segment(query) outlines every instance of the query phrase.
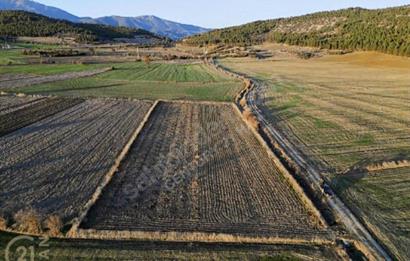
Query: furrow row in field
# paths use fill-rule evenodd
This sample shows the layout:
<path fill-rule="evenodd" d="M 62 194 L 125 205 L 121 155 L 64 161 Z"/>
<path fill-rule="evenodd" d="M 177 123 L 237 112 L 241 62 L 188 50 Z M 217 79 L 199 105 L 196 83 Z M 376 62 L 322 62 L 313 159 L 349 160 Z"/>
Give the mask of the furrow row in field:
<path fill-rule="evenodd" d="M 149 108 L 149 103 L 140 102 L 89 100 L 60 113 L 15 132 L 0 139 L 0 151 L 10 151 L 10 154 L 0 154 L 0 195 L 2 199 L 0 206 L 4 215 L 11 215 L 22 209 L 31 207 L 43 215 L 57 214 L 66 221 L 76 217 L 83 206 L 92 195 L 106 173 L 114 163 L 115 159 L 134 130 L 138 127 L 140 122 Z"/>
<path fill-rule="evenodd" d="M 30 99 L 26 102 L 24 102 L 18 103 L 14 105 L 8 106 L 4 109 L 0 109 L 0 115 L 2 115 L 12 113 L 16 111 L 21 110 L 25 108 L 29 107 L 41 102 L 45 99 L 48 99 L 46 98 L 34 98 Z"/>
<path fill-rule="evenodd" d="M 64 110 L 82 102 L 82 100 L 80 99 L 48 98 L 50 99 L 44 99 L 38 102 L 35 102 L 29 106 L 24 106 L 14 111 L 4 114 L 0 114 L 0 137 L 8 134 L 14 131 L 29 125 L 35 122 L 43 119 Z"/>
<path fill-rule="evenodd" d="M 0 96 L 0 114 L 2 114 L 7 113 L 5 112 L 14 108 L 19 107 L 25 104 L 29 104 L 34 101 L 39 99 L 40 98 L 28 97 L 24 97 L 6 96 Z"/>

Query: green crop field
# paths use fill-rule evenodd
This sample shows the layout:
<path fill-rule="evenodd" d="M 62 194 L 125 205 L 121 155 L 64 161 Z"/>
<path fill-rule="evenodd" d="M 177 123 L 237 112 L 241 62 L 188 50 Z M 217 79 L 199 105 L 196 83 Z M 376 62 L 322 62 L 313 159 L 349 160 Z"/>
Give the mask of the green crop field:
<path fill-rule="evenodd" d="M 0 66 L 5 65 L 17 65 L 26 64 L 25 58 L 29 56 L 23 56 L 23 50 L 26 49 L 52 49 L 61 48 L 61 46 L 55 45 L 36 44 L 24 43 L 20 43 L 16 44 L 11 44 L 13 48 L 17 48 L 19 49 L 1 50 L 0 51 Z"/>
<path fill-rule="evenodd" d="M 356 213 L 395 255 L 403 260 L 410 259 L 410 250 L 404 246 L 410 245 L 410 170 L 407 166 L 368 173 L 356 169 L 379 163 L 410 159 L 410 73 L 410 59 L 374 53 L 355 53 L 350 55 L 340 56 L 330 56 L 306 61 L 290 57 L 279 59 L 258 61 L 254 59 L 228 59 L 221 62 L 232 70 L 246 73 L 265 82 L 266 86 L 259 94 L 263 97 L 259 105 L 270 124 L 280 131 L 310 162 L 318 167 L 333 183 L 336 190 Z"/>
<path fill-rule="evenodd" d="M 0 50 L 0 67 L 1 65 L 16 64 L 24 64 L 23 56 L 20 50 Z"/>
<path fill-rule="evenodd" d="M 67 80 L 17 89 L 18 92 L 23 92 L 29 94 L 46 94 L 70 96 L 101 97 L 125 97 L 141 99 L 182 99 L 203 100 L 230 101 L 242 87 L 242 82 L 228 78 L 222 75 L 218 72 L 212 70 L 201 64 L 191 64 L 187 65 L 179 64 L 163 64 L 125 63 L 114 65 L 115 70 L 92 77 Z"/>
<path fill-rule="evenodd" d="M 117 72 L 102 76 L 103 79 L 107 79 L 135 81 L 156 81 L 179 82 L 219 82 L 228 81 L 228 79 L 216 72 L 212 71 L 202 64 L 165 64 L 155 63 L 147 65 L 143 63 L 130 63 L 126 64 L 120 64 L 115 67 Z"/>

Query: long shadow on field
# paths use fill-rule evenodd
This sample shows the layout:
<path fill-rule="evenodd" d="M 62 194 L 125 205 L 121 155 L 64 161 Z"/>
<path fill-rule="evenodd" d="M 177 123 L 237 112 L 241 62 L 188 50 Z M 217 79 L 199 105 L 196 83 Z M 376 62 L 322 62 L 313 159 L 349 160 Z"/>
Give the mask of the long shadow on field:
<path fill-rule="evenodd" d="M 333 179 L 332 178 L 331 185 L 337 192 L 342 194 L 346 192 L 351 187 L 355 186 L 355 184 L 359 183 L 362 179 L 368 176 L 369 174 L 365 167 L 366 166 L 371 163 L 372 159 L 363 159 L 359 161 L 358 161 L 343 173 L 341 173 L 337 174 Z"/>
<path fill-rule="evenodd" d="M 342 193 L 346 191 L 348 188 L 353 186 L 359 182 L 364 178 L 368 176 L 374 174 L 369 174 L 369 172 L 365 167 L 373 164 L 377 164 L 377 163 L 381 165 L 385 162 L 398 162 L 403 160 L 407 160 L 409 158 L 409 154 L 403 152 L 399 152 L 395 155 L 389 156 L 374 156 L 371 158 L 366 158 L 357 163 L 348 170 L 344 174 L 340 174 L 335 177 L 332 181 L 332 186 Z M 380 171 L 386 171 L 387 169 L 383 170 L 381 167 Z"/>
<path fill-rule="evenodd" d="M 354 171 L 356 172 L 352 172 L 344 174 L 340 174 L 334 177 L 331 182 L 332 187 L 339 193 L 342 194 L 346 193 L 349 188 L 353 187 L 369 174 L 364 171 Z"/>
<path fill-rule="evenodd" d="M 70 121 L 58 123 L 42 124 L 37 126 L 35 125 L 30 125 L 18 130 L 6 135 L 5 137 L 11 138 L 16 137 L 21 137 L 27 135 L 34 134 L 37 132 L 45 130 L 52 130 L 58 128 L 63 128 L 67 126 L 74 125 L 79 125 L 82 123 L 87 123 L 96 120 L 93 118 L 89 118 L 85 120 L 80 120 Z"/>
<path fill-rule="evenodd" d="M 275 121 L 275 122 L 279 122 L 291 120 L 291 119 L 299 116 L 300 114 L 301 113 L 292 111 L 290 107 L 285 105 L 283 106 L 273 107 L 268 105 L 270 101 L 271 102 L 274 103 L 274 99 L 272 98 L 266 98 L 264 104 L 258 106 L 268 118 L 274 117 Z"/>

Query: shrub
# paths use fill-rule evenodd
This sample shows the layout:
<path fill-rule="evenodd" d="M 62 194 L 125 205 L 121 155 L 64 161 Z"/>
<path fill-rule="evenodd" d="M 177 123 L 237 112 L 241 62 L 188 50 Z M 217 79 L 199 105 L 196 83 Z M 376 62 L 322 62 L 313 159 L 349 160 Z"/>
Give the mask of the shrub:
<path fill-rule="evenodd" d="M 89 51 L 92 56 L 96 55 L 96 51 L 95 48 L 90 47 L 89 50 Z"/>
<path fill-rule="evenodd" d="M 247 104 L 247 102 L 245 98 L 242 98 L 239 103 L 240 103 L 241 107 L 245 107 Z"/>
<path fill-rule="evenodd" d="M 147 56 L 144 56 L 143 59 L 144 63 L 148 65 L 149 64 L 151 63 L 151 58 L 148 54 Z"/>
<path fill-rule="evenodd" d="M 307 59 L 306 60 L 314 57 L 315 56 L 314 53 L 305 51 L 301 51 L 303 52 L 298 52 L 297 54 L 299 58 L 303 59 Z"/>
<path fill-rule="evenodd" d="M 60 235 L 63 227 L 63 223 L 60 217 L 56 215 L 51 215 L 53 216 L 49 216 L 44 222 L 44 228 L 46 228 L 49 235 L 55 237 Z"/>
<path fill-rule="evenodd" d="M 24 209 L 26 210 L 21 210 L 14 215 L 14 222 L 15 220 L 14 228 L 22 232 L 32 233 L 33 234 L 37 234 L 41 233 L 41 226 L 40 215 L 33 209 Z"/>
<path fill-rule="evenodd" d="M 4 230 L 7 229 L 7 225 L 8 223 L 6 218 L 0 216 L 0 230 Z"/>
<path fill-rule="evenodd" d="M 249 108 L 246 108 L 243 113 L 243 115 L 245 119 L 251 127 L 258 131 L 260 127 L 260 125 L 259 121 L 258 121 L 256 116 L 251 112 Z"/>

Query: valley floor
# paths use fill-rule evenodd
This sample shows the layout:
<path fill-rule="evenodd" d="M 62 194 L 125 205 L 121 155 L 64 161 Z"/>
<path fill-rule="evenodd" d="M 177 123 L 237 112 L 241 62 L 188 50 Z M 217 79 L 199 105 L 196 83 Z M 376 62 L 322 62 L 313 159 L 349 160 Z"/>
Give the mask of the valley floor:
<path fill-rule="evenodd" d="M 272 126 L 281 132 L 305 157 L 312 164 L 321 170 L 324 178 L 329 180 L 337 192 L 357 215 L 380 240 L 384 244 L 398 257 L 403 260 L 409 259 L 410 255 L 406 246 L 410 244 L 409 228 L 410 206 L 410 192 L 409 188 L 410 168 L 401 162 L 410 159 L 410 90 L 409 59 L 374 53 L 354 53 L 342 56 L 328 56 L 306 60 L 289 57 L 274 58 L 265 60 L 243 59 L 230 59 L 222 60 L 222 64 L 234 71 L 245 73 L 264 82 L 264 87 L 258 95 L 259 107 Z M 366 170 L 373 165 L 388 166 L 372 171 Z"/>
<path fill-rule="evenodd" d="M 232 105 L 234 98 L 245 84 L 199 62 L 135 62 L 89 65 L 21 65 L 1 67 L 0 91 L 33 95 L 24 97 L 0 96 L 0 151 L 9 151 L 0 155 L 0 196 L 6 200 L 0 202 L 0 217 L 5 217 L 13 230 L 21 229 L 13 223 L 14 215 L 20 210 L 34 209 L 42 219 L 57 214 L 65 225 L 66 233 L 74 223 L 74 234 L 84 238 L 127 239 L 136 238 L 128 244 L 141 246 L 139 240 L 170 240 L 176 235 L 188 238 L 187 242 L 200 241 L 212 242 L 222 250 L 212 254 L 216 259 L 235 258 L 253 259 L 273 255 L 280 260 L 306 259 L 305 254 L 325 259 L 338 259 L 334 232 L 319 221 L 318 217 L 272 159 Z M 358 53 L 345 56 L 326 56 L 305 61 L 292 56 L 280 56 L 262 60 L 239 58 L 222 60 L 223 65 L 235 71 L 246 73 L 264 83 L 257 102 L 271 125 L 283 133 L 311 163 L 317 166 L 350 207 L 382 242 L 397 256 L 403 259 L 409 254 L 404 247 L 409 242 L 407 221 L 409 213 L 408 167 L 402 167 L 396 162 L 410 158 L 410 108 L 406 102 L 409 98 L 407 59 L 393 61 L 390 56 Z M 58 242 L 58 256 L 70 255 L 70 249 L 84 247 L 75 253 L 86 258 L 119 256 L 124 257 L 145 257 L 154 253 L 145 250 L 148 242 L 141 243 L 143 251 L 107 246 L 108 241 L 79 240 Z M 158 254 L 163 259 L 174 255 L 189 260 L 195 251 L 210 253 L 208 248 L 197 244 L 194 250 L 183 251 L 165 244 Z M 378 166 L 387 163 L 399 168 L 367 171 L 369 166 Z M 232 243 L 243 239 L 248 243 L 231 252 Z M 198 235 L 176 233 L 206 233 L 206 239 L 198 239 Z M 253 249 L 252 240 L 265 243 Z M 231 244 L 217 244 L 225 240 Z"/>

